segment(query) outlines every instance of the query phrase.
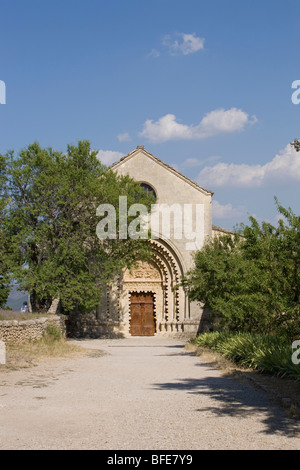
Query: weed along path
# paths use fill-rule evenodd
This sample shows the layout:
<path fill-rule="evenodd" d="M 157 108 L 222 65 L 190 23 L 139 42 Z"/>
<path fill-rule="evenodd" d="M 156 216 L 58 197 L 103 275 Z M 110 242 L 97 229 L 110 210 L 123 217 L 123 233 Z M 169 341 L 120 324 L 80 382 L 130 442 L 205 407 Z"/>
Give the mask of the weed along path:
<path fill-rule="evenodd" d="M 183 348 L 184 342 L 169 339 L 133 337 L 129 339 L 73 341 L 83 347 L 93 349 L 94 353 L 84 356 L 48 361 L 28 369 L 0 373 L 0 449 L 55 449 L 164 450 L 240 449 L 300 449 L 300 423 L 290 417 L 263 392 L 249 384 L 229 378 Z"/>

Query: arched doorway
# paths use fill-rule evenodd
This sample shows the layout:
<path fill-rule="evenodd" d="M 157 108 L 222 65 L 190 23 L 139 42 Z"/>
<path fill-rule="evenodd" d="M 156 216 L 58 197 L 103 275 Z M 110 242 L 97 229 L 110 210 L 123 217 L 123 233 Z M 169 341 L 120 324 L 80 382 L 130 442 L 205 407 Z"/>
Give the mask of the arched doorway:
<path fill-rule="evenodd" d="M 188 312 L 185 293 L 180 285 L 180 281 L 183 271 L 181 263 L 172 248 L 165 242 L 161 240 L 151 240 L 152 256 L 151 260 L 147 261 L 139 261 L 135 267 L 130 270 L 126 269 L 120 282 L 118 291 L 119 303 L 119 315 L 124 333 L 133 336 L 154 335 L 181 331 L 183 322 L 188 317 Z"/>

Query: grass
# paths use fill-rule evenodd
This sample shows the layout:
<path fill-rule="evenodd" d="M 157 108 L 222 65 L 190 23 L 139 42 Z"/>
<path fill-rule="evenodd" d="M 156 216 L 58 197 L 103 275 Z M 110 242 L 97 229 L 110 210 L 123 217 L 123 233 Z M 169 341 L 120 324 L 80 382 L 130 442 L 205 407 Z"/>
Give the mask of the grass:
<path fill-rule="evenodd" d="M 0 309 L 0 321 L 11 320 L 28 320 L 45 317 L 49 317 L 53 316 L 53 314 L 49 314 L 45 313 L 46 314 L 38 313 L 28 313 L 30 312 L 25 313 L 13 311 L 8 310 Z"/>

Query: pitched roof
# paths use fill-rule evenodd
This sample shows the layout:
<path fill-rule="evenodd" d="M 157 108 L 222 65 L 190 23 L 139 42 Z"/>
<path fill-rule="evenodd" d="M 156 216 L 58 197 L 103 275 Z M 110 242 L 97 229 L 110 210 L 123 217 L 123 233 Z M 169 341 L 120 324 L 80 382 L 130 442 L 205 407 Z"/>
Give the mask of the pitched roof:
<path fill-rule="evenodd" d="M 231 234 L 235 234 L 236 232 L 232 230 L 226 229 L 222 227 L 216 225 L 212 225 L 212 230 L 215 231 Z"/>
<path fill-rule="evenodd" d="M 214 193 L 210 190 L 208 190 L 202 187 L 197 183 L 185 176 L 177 170 L 175 169 L 147 151 L 145 150 L 143 145 L 138 145 L 136 149 L 124 156 L 118 161 L 112 164 L 110 168 L 113 169 L 119 166 L 126 161 L 132 158 L 136 153 L 141 152 L 149 158 L 153 159 L 157 163 L 173 173 L 174 174 L 194 187 L 194 188 L 212 196 Z"/>

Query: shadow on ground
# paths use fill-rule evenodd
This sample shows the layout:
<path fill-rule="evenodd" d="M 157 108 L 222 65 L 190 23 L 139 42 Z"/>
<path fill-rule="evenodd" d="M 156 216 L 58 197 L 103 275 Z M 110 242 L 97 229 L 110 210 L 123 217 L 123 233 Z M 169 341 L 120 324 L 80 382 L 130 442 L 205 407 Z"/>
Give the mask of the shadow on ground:
<path fill-rule="evenodd" d="M 176 382 L 152 384 L 156 389 L 163 390 L 178 390 L 185 394 L 195 394 L 201 396 L 208 396 L 211 400 L 211 406 L 199 408 L 195 411 L 202 413 L 209 411 L 221 417 L 226 416 L 241 418 L 249 417 L 254 414 L 259 416 L 260 421 L 265 425 L 264 434 L 279 434 L 287 436 L 300 437 L 300 421 L 290 416 L 269 397 L 266 393 L 261 390 L 257 389 L 252 385 L 238 380 L 234 373 L 225 374 L 219 377 L 214 376 L 215 368 L 211 367 L 209 363 L 199 363 L 198 366 L 206 369 L 204 378 L 193 378 L 181 379 Z M 210 370 L 214 371 L 211 376 L 209 374 Z M 201 401 L 199 398 L 199 405 Z"/>

